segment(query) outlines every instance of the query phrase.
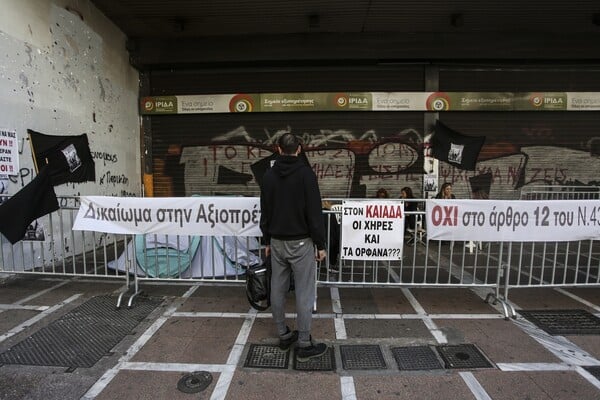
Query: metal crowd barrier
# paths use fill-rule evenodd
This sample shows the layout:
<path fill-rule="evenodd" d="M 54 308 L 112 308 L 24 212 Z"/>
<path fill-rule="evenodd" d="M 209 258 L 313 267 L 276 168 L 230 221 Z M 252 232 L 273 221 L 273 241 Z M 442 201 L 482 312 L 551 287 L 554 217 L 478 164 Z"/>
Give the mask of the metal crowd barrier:
<path fill-rule="evenodd" d="M 508 244 L 508 250 L 506 262 L 504 266 L 504 278 L 501 283 L 502 299 L 508 302 L 508 295 L 509 289 L 537 287 L 550 287 L 554 288 L 573 287 L 600 287 L 600 243 L 597 239 L 565 242 L 512 242 Z M 600 187 L 592 186 L 575 186 L 536 185 L 523 188 L 520 196 L 522 200 L 581 200 L 600 199 Z M 513 317 L 515 312 L 509 304 Z"/>
<path fill-rule="evenodd" d="M 109 278 L 123 281 L 125 290 L 129 287 L 129 275 L 109 268 L 108 263 L 118 257 L 124 247 L 126 239 L 122 236 L 95 232 L 74 231 L 71 229 L 79 206 L 79 200 L 75 197 L 59 197 L 60 209 L 36 220 L 30 227 L 22 240 L 13 245 L 4 236 L 0 235 L 0 273 L 9 274 L 26 274 L 48 276 L 71 276 L 102 279 Z"/>
<path fill-rule="evenodd" d="M 115 268 L 130 271 L 134 277 L 134 293 L 129 299 L 128 304 L 130 308 L 134 299 L 141 291 L 139 286 L 141 282 L 155 282 L 162 281 L 174 283 L 207 282 L 217 284 L 245 284 L 245 270 L 250 267 L 261 265 L 264 259 L 264 248 L 257 237 L 188 236 L 148 234 L 132 237 L 122 255 L 111 265 Z M 122 303 L 120 296 L 116 307 Z"/>
<path fill-rule="evenodd" d="M 533 185 L 522 188 L 520 195 L 520 199 L 525 200 L 577 200 L 600 199 L 600 187 L 592 186 L 569 186 L 547 185 Z"/>
<path fill-rule="evenodd" d="M 262 262 L 264 251 L 259 237 L 197 237 L 170 235 L 113 235 L 95 232 L 75 231 L 65 228 L 72 226 L 78 206 L 73 198 L 74 203 L 40 219 L 44 226 L 45 238 L 39 241 L 22 241 L 12 245 L 2 237 L 0 252 L 0 272 L 11 274 L 59 275 L 118 279 L 123 280 L 125 289 L 120 294 L 117 306 L 120 306 L 124 295 L 134 289 L 127 306 L 140 293 L 141 282 L 207 282 L 213 284 L 244 284 L 246 268 Z M 528 287 L 585 287 L 600 286 L 600 246 L 597 241 L 590 240 L 574 242 L 458 242 L 431 240 L 427 239 L 427 227 L 421 222 L 420 226 L 405 233 L 402 258 L 396 261 L 355 261 L 338 259 L 334 263 L 327 259 L 317 266 L 317 285 L 341 287 L 406 287 L 485 288 L 491 290 L 485 301 L 501 302 L 506 318 L 516 315 L 508 300 L 509 289 Z M 333 220 L 340 216 L 340 207 L 324 211 L 327 236 L 331 235 Z M 405 213 L 421 221 L 425 221 L 425 211 L 419 210 Z M 328 242 L 327 254 L 331 257 L 335 251 Z M 425 202 L 421 198 L 407 201 Z"/>
<path fill-rule="evenodd" d="M 338 260 L 336 264 L 328 265 L 326 261 L 319 266 L 318 283 L 323 286 L 350 287 L 406 287 L 490 288 L 490 294 L 486 301 L 500 301 L 505 310 L 505 315 L 510 312 L 503 302 L 499 291 L 506 259 L 506 245 L 502 243 L 481 243 L 428 240 L 425 225 L 425 210 L 406 211 L 406 216 L 415 216 L 416 228 L 405 233 L 402 259 L 395 261 L 370 261 Z M 324 211 L 329 220 L 340 211 Z M 421 198 L 407 201 L 424 202 Z"/>
<path fill-rule="evenodd" d="M 405 239 L 402 260 L 394 262 L 357 261 L 339 261 L 337 266 L 321 266 L 320 284 L 340 286 L 392 286 L 415 287 L 480 287 L 493 289 L 485 300 L 499 302 L 503 308 L 505 317 L 515 317 L 516 313 L 509 301 L 509 290 L 527 287 L 600 287 L 600 243 L 596 240 L 588 240 L 565 242 L 448 242 L 428 239 L 425 228 L 412 230 Z M 521 198 L 530 200 L 599 199 L 600 187 L 569 187 L 535 186 L 523 191 Z M 405 215 L 413 215 L 425 219 L 424 211 L 409 212 Z M 424 202 L 420 200 L 406 200 Z"/>

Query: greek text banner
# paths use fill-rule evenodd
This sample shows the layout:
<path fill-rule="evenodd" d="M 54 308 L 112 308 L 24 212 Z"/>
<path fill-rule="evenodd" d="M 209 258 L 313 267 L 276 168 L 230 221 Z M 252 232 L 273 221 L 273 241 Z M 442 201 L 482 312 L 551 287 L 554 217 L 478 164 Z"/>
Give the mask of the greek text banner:
<path fill-rule="evenodd" d="M 427 221 L 427 234 L 429 239 L 440 240 L 499 241 L 521 241 L 525 242 L 542 241 L 574 241 L 600 238 L 600 201 L 596 200 L 505 201 L 491 200 L 441 200 L 433 199 L 427 201 L 426 213 Z"/>
<path fill-rule="evenodd" d="M 402 256 L 402 249 L 404 229 L 404 205 L 402 201 L 386 200 L 376 201 L 344 201 L 342 211 L 342 221 L 341 225 L 342 231 L 341 258 L 348 260 L 400 260 Z"/>
<path fill-rule="evenodd" d="M 260 202 L 258 197 L 199 197 L 149 198 L 94 196 L 80 196 L 81 204 L 74 224 L 73 229 L 120 234 L 143 234 L 152 233 L 209 236 L 262 236 L 259 226 L 260 214 Z"/>

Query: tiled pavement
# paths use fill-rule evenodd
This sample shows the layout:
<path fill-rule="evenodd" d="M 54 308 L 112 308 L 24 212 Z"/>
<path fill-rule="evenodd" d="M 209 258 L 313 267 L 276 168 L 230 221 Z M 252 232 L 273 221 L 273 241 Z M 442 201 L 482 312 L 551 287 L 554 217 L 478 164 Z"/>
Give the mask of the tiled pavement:
<path fill-rule="evenodd" d="M 486 290 L 434 288 L 382 288 L 374 289 L 321 287 L 318 291 L 318 309 L 313 321 L 313 336 L 333 347 L 335 362 L 334 371 L 296 371 L 291 360 L 286 369 L 244 367 L 251 344 L 268 345 L 277 343 L 269 313 L 258 313 L 249 308 L 242 286 L 143 284 L 145 295 L 164 300 L 135 330 L 90 368 L 74 368 L 5 364 L 0 367 L 0 399 L 232 399 L 436 399 L 571 399 L 575 400 L 600 399 L 600 381 L 582 367 L 600 365 L 600 335 L 550 336 L 520 316 L 517 320 L 505 320 L 499 308 L 484 302 Z M 0 286 L 0 354 L 92 297 L 117 293 L 121 283 L 111 281 L 33 277 L 9 277 Z M 433 349 L 445 344 L 474 344 L 491 363 L 491 368 L 401 370 L 392 355 L 393 347 L 428 346 Z M 598 288 L 576 289 L 530 289 L 511 289 L 510 298 L 516 309 L 583 309 L 600 316 L 600 292 Z M 346 369 L 339 346 L 377 345 L 381 349 L 385 365 L 382 369 Z M 181 377 L 197 371 L 209 371 L 213 380 L 205 390 L 195 393 L 185 393 L 177 388 Z M 289 313 L 295 310 L 290 296 Z"/>

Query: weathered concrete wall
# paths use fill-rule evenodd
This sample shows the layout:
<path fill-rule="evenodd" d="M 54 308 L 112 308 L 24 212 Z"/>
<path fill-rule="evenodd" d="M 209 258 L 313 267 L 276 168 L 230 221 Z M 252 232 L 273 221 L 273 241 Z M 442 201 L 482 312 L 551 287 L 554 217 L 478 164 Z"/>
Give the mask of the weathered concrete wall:
<path fill-rule="evenodd" d="M 58 185 L 54 188 L 58 196 L 100 195 L 133 196 L 141 195 L 141 176 L 139 118 L 137 108 L 139 73 L 130 66 L 123 33 L 87 0 L 3 0 L 0 6 L 0 129 L 16 132 L 18 138 L 19 168 L 18 174 L 0 179 L 8 189 L 6 193 L 13 195 L 34 178 L 35 170 L 27 135 L 27 128 L 50 135 L 76 135 L 87 133 L 95 163 L 96 182 Z M 67 238 L 63 246 L 55 246 L 55 256 L 60 257 L 82 248 L 76 237 L 74 244 Z M 40 259 L 39 250 L 25 245 L 25 258 L 16 262 L 31 265 L 27 260 Z M 39 220 L 44 227 L 46 237 L 43 247 L 50 249 L 48 218 L 44 217 Z M 77 201 L 63 199 L 61 206 L 78 206 Z M 55 238 L 59 238 L 61 229 L 55 221 L 53 227 Z M 64 232 L 70 232 L 70 221 L 64 221 Z M 2 248 L 6 251 L 9 243 L 5 240 Z M 89 249 L 92 242 L 84 244 Z"/>
<path fill-rule="evenodd" d="M 129 64 L 124 35 L 87 0 L 3 0 L 0 17 L 0 128 L 15 131 L 19 139 L 19 174 L 10 177 L 8 192 L 14 195 L 35 176 L 31 153 L 27 138 L 27 128 L 50 135 L 71 135 L 87 133 L 96 166 L 96 182 L 60 185 L 55 188 L 58 196 L 85 194 L 112 195 L 137 195 L 141 194 L 139 130 L 139 121 L 137 109 L 138 74 Z"/>

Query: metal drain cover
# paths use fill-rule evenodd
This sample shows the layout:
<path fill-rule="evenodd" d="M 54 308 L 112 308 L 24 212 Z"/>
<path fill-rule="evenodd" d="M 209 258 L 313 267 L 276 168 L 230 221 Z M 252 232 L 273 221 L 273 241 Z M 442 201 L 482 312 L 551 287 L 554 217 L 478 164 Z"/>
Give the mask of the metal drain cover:
<path fill-rule="evenodd" d="M 443 365 L 432 348 L 428 346 L 412 346 L 408 347 L 397 347 L 391 349 L 393 355 L 400 370 L 425 370 L 442 369 Z"/>
<path fill-rule="evenodd" d="M 598 380 L 600 381 L 600 366 L 589 366 L 585 367 L 582 367 L 591 374 Z"/>
<path fill-rule="evenodd" d="M 476 346 L 472 344 L 460 344 L 458 345 L 441 345 L 436 347 L 438 351 L 445 363 L 445 367 L 451 369 L 491 368 L 493 368 L 493 366 Z"/>
<path fill-rule="evenodd" d="M 206 371 L 200 371 L 184 375 L 178 382 L 177 387 L 181 392 L 188 393 L 197 393 L 203 391 L 211 384 L 213 379 L 211 374 Z"/>
<path fill-rule="evenodd" d="M 566 335 L 571 334 L 575 335 L 586 334 L 600 334 L 600 319 L 587 311 L 580 309 L 574 310 L 519 310 L 518 312 L 525 318 L 530 321 L 541 329 L 552 335 Z"/>
<path fill-rule="evenodd" d="M 340 350 L 343 367 L 346 370 L 359 370 L 382 369 L 388 369 L 379 345 L 341 345 Z"/>
<path fill-rule="evenodd" d="M 335 371 L 335 362 L 334 351 L 332 347 L 328 347 L 327 351 L 323 355 L 319 357 L 312 358 L 305 362 L 298 361 L 296 357 L 294 357 L 293 368 L 300 371 Z"/>
<path fill-rule="evenodd" d="M 244 367 L 255 368 L 263 368 L 286 369 L 288 368 L 290 351 L 283 351 L 276 345 L 271 345 L 251 344 L 248 353 L 244 366 Z"/>
<path fill-rule="evenodd" d="M 0 355 L 0 364 L 10 364 L 48 366 L 59 366 L 72 368 L 83 367 L 92 367 L 99 359 L 103 357 L 128 334 L 160 304 L 162 300 L 140 297 L 134 307 L 116 309 L 116 298 L 109 296 L 97 296 L 90 299 L 45 327 L 34 333 Z"/>

